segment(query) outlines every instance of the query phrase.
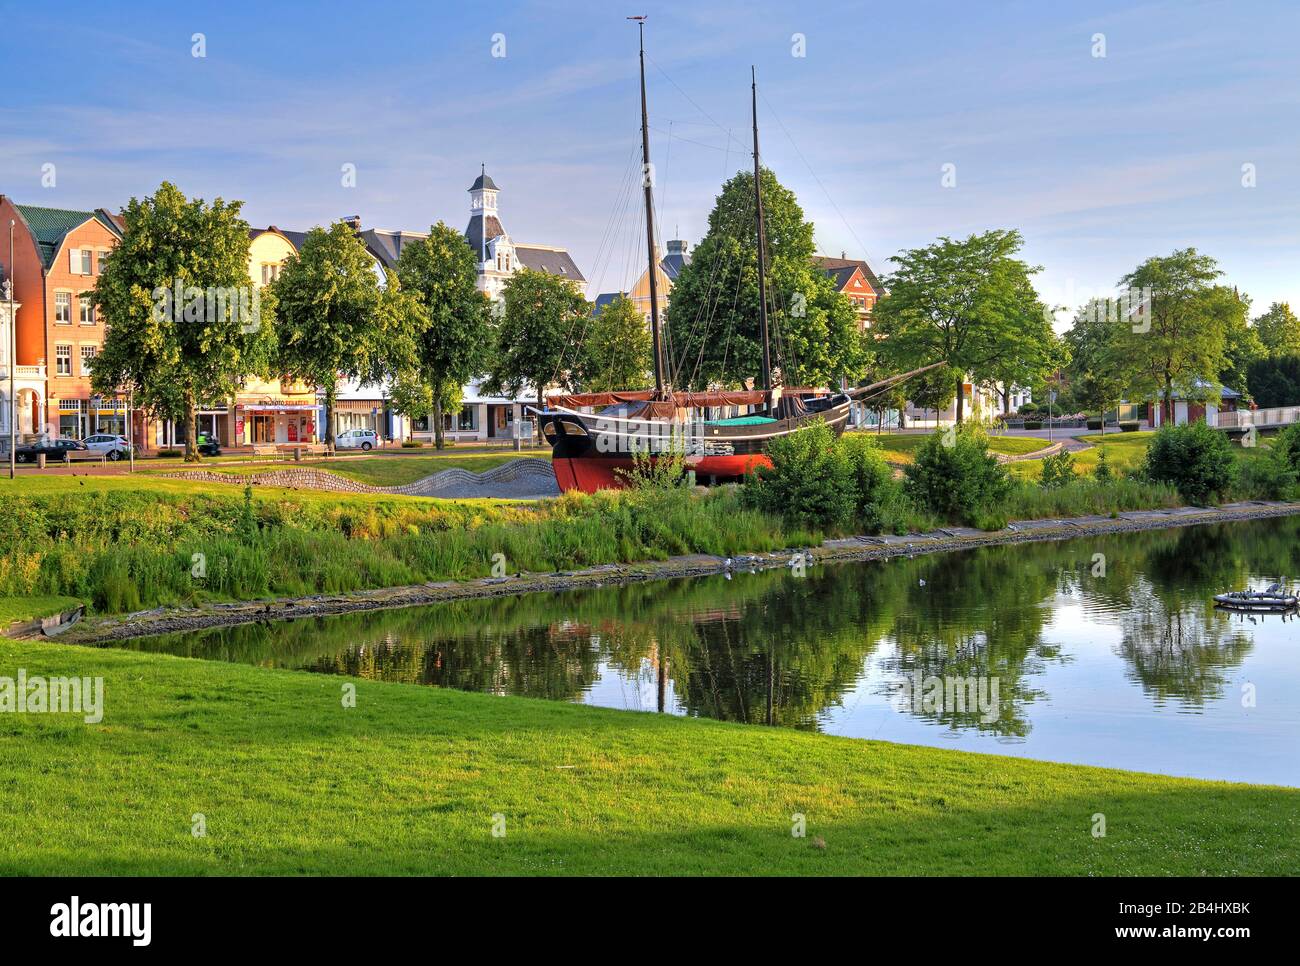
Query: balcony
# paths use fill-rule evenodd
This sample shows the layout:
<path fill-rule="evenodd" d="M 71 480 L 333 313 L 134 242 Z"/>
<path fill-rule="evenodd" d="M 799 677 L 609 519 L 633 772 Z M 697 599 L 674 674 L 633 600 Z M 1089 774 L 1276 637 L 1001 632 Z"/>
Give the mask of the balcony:
<path fill-rule="evenodd" d="M 37 382 L 44 383 L 46 376 L 46 367 L 42 365 L 17 365 L 14 374 L 16 381 L 23 382 Z M 8 381 L 10 373 L 5 359 L 0 358 L 0 380 Z"/>

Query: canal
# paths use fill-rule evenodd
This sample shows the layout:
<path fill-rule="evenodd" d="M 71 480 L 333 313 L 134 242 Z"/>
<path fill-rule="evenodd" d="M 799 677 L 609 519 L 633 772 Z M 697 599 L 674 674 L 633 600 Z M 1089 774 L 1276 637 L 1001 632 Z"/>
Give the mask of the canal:
<path fill-rule="evenodd" d="M 1213 608 L 1214 593 L 1300 577 L 1300 516 L 1276 519 L 997 547 L 900 559 L 630 585 L 228 628 L 134 640 L 117 646 L 215 660 L 811 730 L 833 734 L 1198 777 L 1300 786 L 1300 621 L 1276 615 L 1237 616 Z"/>

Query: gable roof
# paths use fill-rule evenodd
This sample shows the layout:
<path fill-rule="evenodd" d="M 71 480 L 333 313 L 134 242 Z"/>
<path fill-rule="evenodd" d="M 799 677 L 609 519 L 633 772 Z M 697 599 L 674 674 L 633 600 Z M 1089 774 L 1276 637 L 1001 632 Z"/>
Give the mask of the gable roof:
<path fill-rule="evenodd" d="M 23 219 L 36 245 L 44 268 L 49 269 L 64 239 L 68 233 L 93 220 L 98 222 L 114 235 L 120 238 L 122 233 L 112 216 L 102 208 L 94 212 L 14 204 L 15 208 Z"/>
<path fill-rule="evenodd" d="M 837 288 L 842 289 L 851 276 L 854 268 L 860 269 L 873 290 L 878 294 L 884 294 L 884 289 L 874 271 L 865 260 L 842 258 L 833 258 L 822 256 L 813 256 L 813 262 L 822 272 L 836 281 Z"/>
<path fill-rule="evenodd" d="M 386 268 L 395 270 L 402 250 L 405 246 L 413 241 L 428 238 L 428 233 L 399 230 L 368 229 L 361 232 L 360 236 L 368 249 Z"/>
<path fill-rule="evenodd" d="M 516 244 L 514 250 L 518 259 L 526 268 L 543 271 L 581 282 L 587 281 L 566 249 L 543 246 L 527 246 Z"/>

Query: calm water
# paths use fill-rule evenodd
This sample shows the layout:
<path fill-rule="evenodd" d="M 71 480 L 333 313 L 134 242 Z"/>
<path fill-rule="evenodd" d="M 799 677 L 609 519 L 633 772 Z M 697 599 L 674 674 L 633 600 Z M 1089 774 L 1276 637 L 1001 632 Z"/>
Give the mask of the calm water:
<path fill-rule="evenodd" d="M 1300 621 L 1228 615 L 1211 607 L 1214 592 L 1300 577 L 1300 517 L 1245 524 L 1190 528 L 816 568 L 800 578 L 783 571 L 669 582 L 241 627 L 132 641 L 137 649 L 279 667 L 815 730 L 827 733 L 1201 777 L 1300 786 Z M 955 707 L 955 695 L 926 702 L 927 681 L 949 677 L 983 683 L 984 704 Z"/>

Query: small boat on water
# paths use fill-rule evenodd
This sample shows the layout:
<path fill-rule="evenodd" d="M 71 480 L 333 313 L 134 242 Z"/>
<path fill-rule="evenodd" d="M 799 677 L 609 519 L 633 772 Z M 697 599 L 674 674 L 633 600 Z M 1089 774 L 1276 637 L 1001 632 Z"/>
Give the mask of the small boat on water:
<path fill-rule="evenodd" d="M 1300 600 L 1294 595 L 1287 592 L 1281 583 L 1274 583 L 1263 591 L 1254 591 L 1248 590 L 1228 592 L 1214 596 L 1215 604 L 1230 609 L 1248 611 L 1285 611 L 1295 609 L 1300 605 Z"/>

